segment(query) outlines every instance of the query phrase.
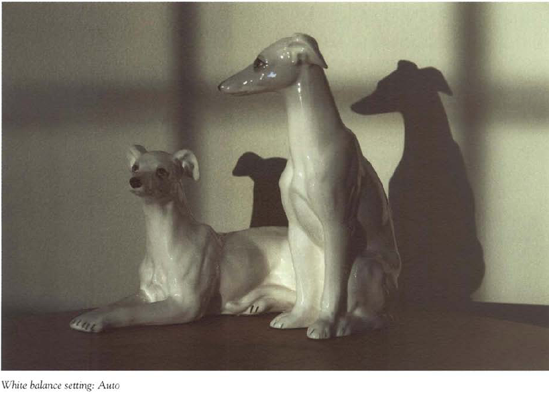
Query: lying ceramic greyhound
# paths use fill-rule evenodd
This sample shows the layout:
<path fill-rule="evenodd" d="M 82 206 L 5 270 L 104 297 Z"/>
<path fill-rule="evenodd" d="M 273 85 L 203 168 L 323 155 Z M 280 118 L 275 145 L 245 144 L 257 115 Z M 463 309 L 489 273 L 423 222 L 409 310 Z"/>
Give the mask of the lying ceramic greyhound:
<path fill-rule="evenodd" d="M 327 66 L 319 50 L 316 40 L 306 34 L 295 34 L 278 41 L 263 50 L 251 65 L 220 84 L 218 88 L 221 92 L 234 95 L 243 95 L 267 92 L 281 92 L 284 98 L 288 117 L 290 153 L 288 162 L 280 181 L 283 206 L 289 221 L 289 241 L 297 281 L 297 301 L 290 312 L 283 313 L 272 321 L 271 326 L 277 328 L 297 328 L 308 327 L 307 336 L 317 339 L 346 335 L 381 326 L 388 293 L 396 288 L 401 265 L 400 258 L 395 240 L 391 214 L 383 187 L 371 164 L 363 157 L 357 138 L 342 122 L 323 70 Z"/>
<path fill-rule="evenodd" d="M 141 289 L 136 294 L 113 304 L 82 314 L 71 321 L 70 327 L 79 331 L 96 332 L 113 327 L 185 323 L 197 320 L 207 314 L 254 314 L 289 310 L 295 302 L 295 280 L 287 238 L 287 229 L 279 227 L 258 228 L 218 235 L 210 226 L 198 223 L 193 217 L 186 201 L 183 180 L 187 177 L 198 180 L 199 170 L 195 155 L 190 150 L 181 150 L 172 155 L 166 152 L 156 151 L 147 152 L 142 146 L 132 146 L 128 155 L 132 172 L 131 191 L 142 200 L 146 223 L 146 254 L 139 271 Z"/>

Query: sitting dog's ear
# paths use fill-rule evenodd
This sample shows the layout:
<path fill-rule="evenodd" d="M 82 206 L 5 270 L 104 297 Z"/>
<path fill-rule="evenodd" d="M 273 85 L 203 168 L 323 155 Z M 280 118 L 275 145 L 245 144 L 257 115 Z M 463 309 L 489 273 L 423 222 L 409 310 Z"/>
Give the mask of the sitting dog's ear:
<path fill-rule="evenodd" d="M 139 145 L 132 145 L 129 149 L 127 153 L 127 158 L 129 162 L 130 167 L 132 167 L 135 163 L 138 158 L 143 154 L 147 152 L 147 151 L 143 146 Z"/>
<path fill-rule="evenodd" d="M 314 64 L 326 69 L 328 67 L 320 51 L 317 43 L 315 39 L 308 35 L 300 33 L 295 33 L 292 37 L 292 39 L 288 47 L 290 51 L 292 63 L 296 64 L 301 63 Z"/>
<path fill-rule="evenodd" d="M 181 164 L 183 175 L 194 179 L 195 180 L 199 180 L 199 169 L 197 159 L 193 152 L 187 149 L 183 149 L 173 154 L 173 158 L 175 162 Z"/>

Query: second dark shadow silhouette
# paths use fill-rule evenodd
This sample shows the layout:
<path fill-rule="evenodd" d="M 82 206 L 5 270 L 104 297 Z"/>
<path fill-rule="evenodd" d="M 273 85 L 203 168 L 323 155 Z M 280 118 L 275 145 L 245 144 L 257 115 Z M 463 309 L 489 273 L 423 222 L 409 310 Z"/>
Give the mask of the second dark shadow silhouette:
<path fill-rule="evenodd" d="M 469 182 L 460 148 L 453 139 L 445 110 L 438 92 L 453 95 L 441 72 L 434 68 L 419 69 L 413 62 L 399 61 L 397 69 L 379 82 L 375 91 L 351 106 L 354 112 L 364 115 L 372 115 L 391 112 L 400 112 L 404 118 L 405 138 L 403 155 L 389 183 L 389 198 L 393 212 L 397 239 L 403 263 L 402 273 L 399 281 L 403 302 L 432 306 L 462 306 L 470 301 L 470 295 L 479 287 L 484 275 L 485 268 L 482 248 L 478 240 L 475 219 L 474 196 Z"/>
<path fill-rule="evenodd" d="M 253 196 L 253 207 L 250 227 L 273 226 L 288 226 L 288 221 L 281 203 L 281 192 L 278 184 L 280 177 L 286 166 L 287 160 L 283 158 L 269 158 L 265 159 L 253 152 L 245 152 L 238 160 L 232 174 L 239 177 L 246 176 L 250 177 L 254 183 Z"/>

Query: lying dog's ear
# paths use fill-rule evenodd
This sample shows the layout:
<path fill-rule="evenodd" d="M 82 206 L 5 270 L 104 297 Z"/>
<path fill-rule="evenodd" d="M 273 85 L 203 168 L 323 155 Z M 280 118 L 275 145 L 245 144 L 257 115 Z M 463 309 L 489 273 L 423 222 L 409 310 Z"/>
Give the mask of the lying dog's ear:
<path fill-rule="evenodd" d="M 132 167 L 140 156 L 147 152 L 147 151 L 143 146 L 139 145 L 132 145 L 129 149 L 127 153 L 127 158 L 129 162 L 130 167 Z"/>
<path fill-rule="evenodd" d="M 173 158 L 177 163 L 181 164 L 183 175 L 194 179 L 195 180 L 199 180 L 199 169 L 197 159 L 193 152 L 187 149 L 183 149 L 173 154 Z"/>
<path fill-rule="evenodd" d="M 318 44 L 314 38 L 308 35 L 300 33 L 295 33 L 293 36 L 288 48 L 290 50 L 292 63 L 296 64 L 301 63 L 314 64 L 326 69 L 328 67 L 319 49 Z"/>
<path fill-rule="evenodd" d="M 443 75 L 438 69 L 431 67 L 428 67 L 420 70 L 421 74 L 422 72 L 423 77 L 428 83 L 431 87 L 435 89 L 436 91 L 444 93 L 451 96 L 453 95 L 452 91 L 450 88 Z"/>

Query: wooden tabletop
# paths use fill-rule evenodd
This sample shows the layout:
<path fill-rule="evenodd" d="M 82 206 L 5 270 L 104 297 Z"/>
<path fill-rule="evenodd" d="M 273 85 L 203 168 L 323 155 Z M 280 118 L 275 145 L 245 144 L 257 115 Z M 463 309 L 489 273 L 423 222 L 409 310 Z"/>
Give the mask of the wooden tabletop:
<path fill-rule="evenodd" d="M 304 330 L 276 330 L 268 328 L 273 315 L 250 317 L 209 317 L 193 324 L 116 329 L 99 334 L 82 333 L 70 329 L 68 323 L 78 312 L 2 319 L 2 370 L 270 370 L 504 370 L 549 369 L 549 328 L 465 314 L 427 311 L 411 311 L 400 315 L 397 323 L 389 328 L 364 334 L 325 341 L 307 340 Z"/>

